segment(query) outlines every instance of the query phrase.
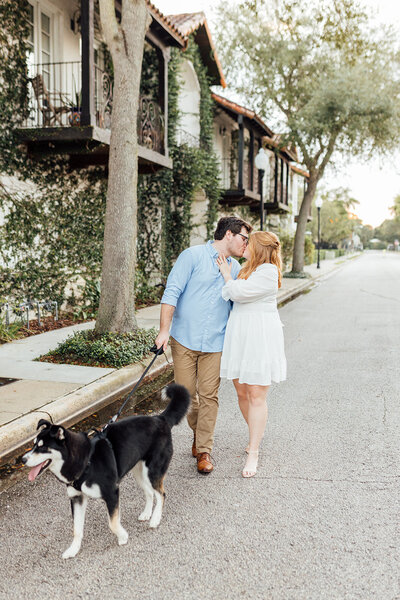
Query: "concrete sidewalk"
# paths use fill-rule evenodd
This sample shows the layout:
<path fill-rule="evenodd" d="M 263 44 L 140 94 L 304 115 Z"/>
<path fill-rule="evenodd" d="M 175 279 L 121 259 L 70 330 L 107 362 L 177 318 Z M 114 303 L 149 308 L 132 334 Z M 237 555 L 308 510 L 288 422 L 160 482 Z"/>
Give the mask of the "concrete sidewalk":
<path fill-rule="evenodd" d="M 0 346 L 0 378 L 16 380 L 0 386 L 0 464 L 31 440 L 35 432 L 37 421 L 50 415 L 54 421 L 69 426 L 109 403 L 110 399 L 127 392 L 134 384 L 150 361 L 151 357 L 137 364 L 120 369 L 112 369 L 34 362 L 35 359 L 53 349 L 74 332 L 94 327 L 94 322 L 76 325 L 4 344 Z M 278 296 L 278 304 L 284 303 L 310 288 L 320 279 L 328 276 L 355 255 L 337 259 L 321 261 L 321 268 L 317 269 L 315 264 L 304 268 L 311 277 L 306 279 L 296 279 L 284 278 Z M 138 326 L 144 328 L 159 327 L 160 304 L 138 310 L 137 315 Z M 164 357 L 160 357 L 148 374 L 153 377 L 165 370 L 167 364 Z M 170 352 L 166 356 L 170 361 Z"/>

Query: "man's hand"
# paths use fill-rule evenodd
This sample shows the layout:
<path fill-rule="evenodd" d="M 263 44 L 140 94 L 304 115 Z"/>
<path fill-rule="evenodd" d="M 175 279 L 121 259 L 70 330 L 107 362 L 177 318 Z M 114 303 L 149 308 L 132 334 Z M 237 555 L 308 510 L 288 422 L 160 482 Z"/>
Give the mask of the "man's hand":
<path fill-rule="evenodd" d="M 158 335 L 155 340 L 155 345 L 156 345 L 158 349 L 162 346 L 164 351 L 165 352 L 167 348 L 169 339 L 169 332 L 160 331 Z"/>
<path fill-rule="evenodd" d="M 160 330 L 158 336 L 156 337 L 155 344 L 159 349 L 162 346 L 165 352 L 167 348 L 169 339 L 169 332 L 172 319 L 175 310 L 174 306 L 162 303 L 161 305 L 160 322 Z"/>

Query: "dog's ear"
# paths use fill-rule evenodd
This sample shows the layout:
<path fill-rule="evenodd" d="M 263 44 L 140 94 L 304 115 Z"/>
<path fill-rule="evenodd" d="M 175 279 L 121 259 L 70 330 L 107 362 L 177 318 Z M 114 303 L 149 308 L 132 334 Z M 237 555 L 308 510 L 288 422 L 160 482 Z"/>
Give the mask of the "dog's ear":
<path fill-rule="evenodd" d="M 51 425 L 52 424 L 48 421 L 44 419 L 40 419 L 37 425 L 37 431 L 40 428 L 50 427 Z"/>
<path fill-rule="evenodd" d="M 52 430 L 52 433 L 56 439 L 60 441 L 65 440 L 65 435 L 64 428 L 60 426 L 58 427 L 54 426 L 54 433 Z"/>

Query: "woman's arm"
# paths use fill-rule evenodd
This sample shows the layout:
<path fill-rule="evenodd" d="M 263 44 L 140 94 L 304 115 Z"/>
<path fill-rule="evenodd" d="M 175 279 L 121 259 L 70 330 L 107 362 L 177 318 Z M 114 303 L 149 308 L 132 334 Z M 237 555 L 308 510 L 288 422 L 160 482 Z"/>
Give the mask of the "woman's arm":
<path fill-rule="evenodd" d="M 272 266 L 255 272 L 246 280 L 244 279 L 228 280 L 222 290 L 222 297 L 226 300 L 230 300 L 241 303 L 252 302 L 277 293 L 278 289 L 278 275 L 276 267 Z"/>

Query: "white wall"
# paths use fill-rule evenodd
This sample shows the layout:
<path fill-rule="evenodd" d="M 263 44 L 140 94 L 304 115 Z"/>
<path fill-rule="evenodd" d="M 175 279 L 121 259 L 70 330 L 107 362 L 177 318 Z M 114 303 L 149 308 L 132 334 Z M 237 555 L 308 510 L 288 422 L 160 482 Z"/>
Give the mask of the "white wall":
<path fill-rule="evenodd" d="M 190 238 L 190 246 L 203 244 L 207 241 L 206 220 L 208 201 L 203 189 L 200 190 L 196 191 L 191 208 L 191 216 L 193 227 Z"/>
<path fill-rule="evenodd" d="M 180 76 L 183 82 L 178 99 L 178 108 L 181 114 L 181 118 L 178 126 L 177 143 L 186 143 L 189 145 L 198 145 L 200 137 L 200 87 L 196 73 L 190 60 L 184 60 L 181 66 L 180 72 Z"/>

